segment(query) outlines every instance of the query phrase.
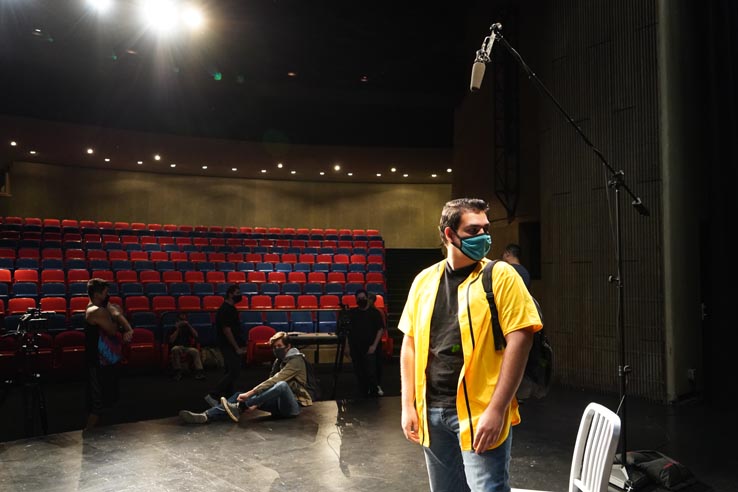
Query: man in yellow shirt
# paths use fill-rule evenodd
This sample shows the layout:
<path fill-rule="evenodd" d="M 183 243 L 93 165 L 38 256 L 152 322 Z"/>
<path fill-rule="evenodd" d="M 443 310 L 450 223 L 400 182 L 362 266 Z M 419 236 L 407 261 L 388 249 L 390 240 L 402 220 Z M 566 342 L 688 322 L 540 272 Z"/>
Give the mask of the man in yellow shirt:
<path fill-rule="evenodd" d="M 490 309 L 481 277 L 491 243 L 486 202 L 479 199 L 463 198 L 447 202 L 442 211 L 439 232 L 447 254 L 444 260 L 420 272 L 413 281 L 398 328 L 405 334 L 401 348 L 402 426 L 406 438 L 423 446 L 432 491 L 480 491 L 509 492 L 509 465 L 513 426 L 520 422 L 517 402 L 514 396 L 523 375 L 534 333 L 543 327 L 533 300 L 516 270 L 506 262 L 498 262 L 492 270 L 495 301 L 506 346 L 503 350 L 495 350 Z"/>

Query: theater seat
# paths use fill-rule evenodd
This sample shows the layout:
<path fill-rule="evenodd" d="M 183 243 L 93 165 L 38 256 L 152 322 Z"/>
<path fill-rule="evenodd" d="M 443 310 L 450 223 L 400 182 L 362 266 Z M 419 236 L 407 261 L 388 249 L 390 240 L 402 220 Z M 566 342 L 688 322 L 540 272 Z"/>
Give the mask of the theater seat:
<path fill-rule="evenodd" d="M 124 364 L 131 369 L 159 367 L 159 352 L 156 345 L 154 333 L 150 330 L 145 328 L 133 328 L 133 333 L 132 340 L 128 343 L 123 345 Z"/>
<path fill-rule="evenodd" d="M 266 362 L 270 362 L 274 359 L 269 340 L 276 332 L 274 328 L 264 325 L 257 325 L 249 329 L 248 334 L 246 364 L 252 365 Z"/>
<path fill-rule="evenodd" d="M 56 335 L 53 340 L 54 362 L 55 371 L 64 376 L 82 375 L 85 364 L 85 335 L 83 331 L 75 330 L 66 330 Z"/>

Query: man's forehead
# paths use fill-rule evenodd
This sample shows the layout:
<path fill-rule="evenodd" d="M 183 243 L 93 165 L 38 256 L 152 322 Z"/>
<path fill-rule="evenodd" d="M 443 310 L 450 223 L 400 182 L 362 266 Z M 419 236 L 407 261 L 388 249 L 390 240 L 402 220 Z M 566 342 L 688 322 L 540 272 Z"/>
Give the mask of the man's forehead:
<path fill-rule="evenodd" d="M 460 227 L 467 227 L 471 225 L 483 226 L 489 224 L 489 221 L 485 212 L 466 211 L 462 214 L 460 218 Z"/>

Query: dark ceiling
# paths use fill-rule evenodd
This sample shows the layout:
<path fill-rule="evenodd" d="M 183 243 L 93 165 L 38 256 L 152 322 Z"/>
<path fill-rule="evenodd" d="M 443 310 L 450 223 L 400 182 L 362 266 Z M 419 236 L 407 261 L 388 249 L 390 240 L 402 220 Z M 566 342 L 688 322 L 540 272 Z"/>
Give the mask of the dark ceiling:
<path fill-rule="evenodd" d="M 465 46 L 466 2 L 428 2 L 265 0 L 199 1 L 208 18 L 206 26 L 200 33 L 180 33 L 162 39 L 143 27 L 137 10 L 141 1 L 116 1 L 108 15 L 95 14 L 84 0 L 4 1 L 0 1 L 0 114 L 13 115 L 121 129 L 210 138 L 329 145 L 420 147 L 452 147 L 454 109 L 467 89 L 469 70 L 475 50 Z"/>

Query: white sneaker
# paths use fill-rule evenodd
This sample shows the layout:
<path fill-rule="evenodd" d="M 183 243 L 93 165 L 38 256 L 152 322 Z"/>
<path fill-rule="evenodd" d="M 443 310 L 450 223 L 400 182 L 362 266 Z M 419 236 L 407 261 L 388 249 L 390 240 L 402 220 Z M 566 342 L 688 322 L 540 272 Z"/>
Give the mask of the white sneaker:
<path fill-rule="evenodd" d="M 380 396 L 384 396 L 384 393 L 381 387 L 382 386 L 377 386 L 377 395 Z"/>

